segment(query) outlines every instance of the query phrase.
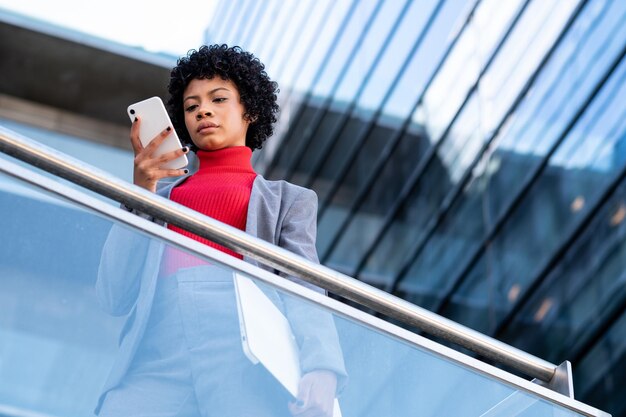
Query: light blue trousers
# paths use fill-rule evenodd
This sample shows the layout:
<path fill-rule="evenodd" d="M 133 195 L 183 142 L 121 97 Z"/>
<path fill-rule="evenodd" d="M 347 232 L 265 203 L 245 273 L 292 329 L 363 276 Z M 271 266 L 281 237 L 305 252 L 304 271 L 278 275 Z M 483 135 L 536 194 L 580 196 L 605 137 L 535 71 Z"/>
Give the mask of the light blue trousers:
<path fill-rule="evenodd" d="M 232 274 L 211 265 L 178 271 L 176 276 L 160 277 L 147 329 L 129 371 L 120 385 L 106 394 L 99 416 L 170 416 L 237 417 L 290 416 L 287 406 L 290 396 L 275 379 L 260 365 L 253 365 L 244 355 L 241 343 Z"/>

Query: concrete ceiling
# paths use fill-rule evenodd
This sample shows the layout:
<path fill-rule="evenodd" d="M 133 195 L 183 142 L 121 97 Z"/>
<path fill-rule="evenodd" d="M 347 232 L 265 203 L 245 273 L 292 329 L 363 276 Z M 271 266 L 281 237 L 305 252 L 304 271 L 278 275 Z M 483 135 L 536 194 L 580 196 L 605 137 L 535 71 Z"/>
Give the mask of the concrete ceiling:
<path fill-rule="evenodd" d="M 169 70 L 175 63 L 176 57 L 150 53 L 140 49 L 125 46 L 86 35 L 19 15 L 0 9 L 0 93 L 52 107 L 79 115 L 97 119 L 104 122 L 127 126 L 129 122 L 125 110 L 129 104 L 154 95 L 164 97 L 169 77 Z"/>

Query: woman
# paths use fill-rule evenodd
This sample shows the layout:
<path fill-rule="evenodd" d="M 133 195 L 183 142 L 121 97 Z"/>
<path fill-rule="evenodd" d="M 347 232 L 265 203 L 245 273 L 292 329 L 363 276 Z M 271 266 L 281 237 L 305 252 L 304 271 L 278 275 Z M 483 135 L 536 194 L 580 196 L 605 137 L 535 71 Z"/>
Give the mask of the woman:
<path fill-rule="evenodd" d="M 282 307 L 290 322 L 299 345 L 303 375 L 297 400 L 289 402 L 287 394 L 262 367 L 249 364 L 242 351 L 231 275 L 222 269 L 155 242 L 150 242 L 120 227 L 114 226 L 105 244 L 96 288 L 101 305 L 111 314 L 129 316 L 122 332 L 119 354 L 96 410 L 101 416 L 128 415 L 281 416 L 331 416 L 336 389 L 344 384 L 346 376 L 337 336 L 330 316 L 311 311 L 300 303 L 270 295 L 274 302 Z M 317 200 L 314 192 L 282 181 L 268 181 L 254 172 L 250 162 L 252 151 L 259 148 L 272 133 L 278 107 L 276 101 L 277 85 L 268 78 L 262 63 L 251 54 L 236 47 L 204 46 L 180 59 L 171 72 L 168 107 L 175 128 L 186 148 L 155 158 L 153 152 L 172 130 L 169 126 L 145 148 L 138 137 L 141 120 L 136 118 L 131 129 L 131 141 L 135 154 L 134 183 L 316 262 L 315 239 Z M 190 151 L 196 152 L 200 168 L 191 176 L 186 169 L 174 170 L 160 168 L 163 164 Z M 242 259 L 237 253 L 170 225 L 170 229 Z M 161 187 L 159 180 L 181 176 L 173 182 Z M 292 277 L 287 277 L 317 291 L 322 290 Z"/>

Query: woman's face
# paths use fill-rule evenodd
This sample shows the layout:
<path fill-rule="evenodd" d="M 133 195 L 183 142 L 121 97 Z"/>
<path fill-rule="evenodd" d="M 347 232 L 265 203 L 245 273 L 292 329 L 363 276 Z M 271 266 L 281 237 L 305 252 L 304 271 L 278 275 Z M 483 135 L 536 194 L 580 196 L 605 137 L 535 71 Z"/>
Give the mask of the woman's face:
<path fill-rule="evenodd" d="M 248 121 L 244 119 L 244 108 L 240 101 L 240 96 L 236 86 L 231 80 L 224 80 L 219 77 L 215 77 L 211 79 L 195 79 L 190 82 L 183 93 L 183 108 L 185 116 L 185 125 L 195 145 L 201 150 L 212 151 L 235 146 L 245 146 L 246 133 L 249 125 Z"/>

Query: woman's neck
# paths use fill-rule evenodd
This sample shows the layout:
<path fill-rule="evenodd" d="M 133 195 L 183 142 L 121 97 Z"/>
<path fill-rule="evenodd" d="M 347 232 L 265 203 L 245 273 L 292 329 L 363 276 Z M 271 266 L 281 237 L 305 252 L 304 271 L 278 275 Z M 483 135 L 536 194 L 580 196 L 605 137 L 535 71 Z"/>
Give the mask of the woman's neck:
<path fill-rule="evenodd" d="M 197 150 L 197 156 L 199 160 L 199 171 L 204 171 L 211 170 L 216 168 L 223 169 L 228 167 L 249 172 L 254 172 L 251 162 L 252 150 L 246 146 L 236 146 L 213 151 Z"/>

